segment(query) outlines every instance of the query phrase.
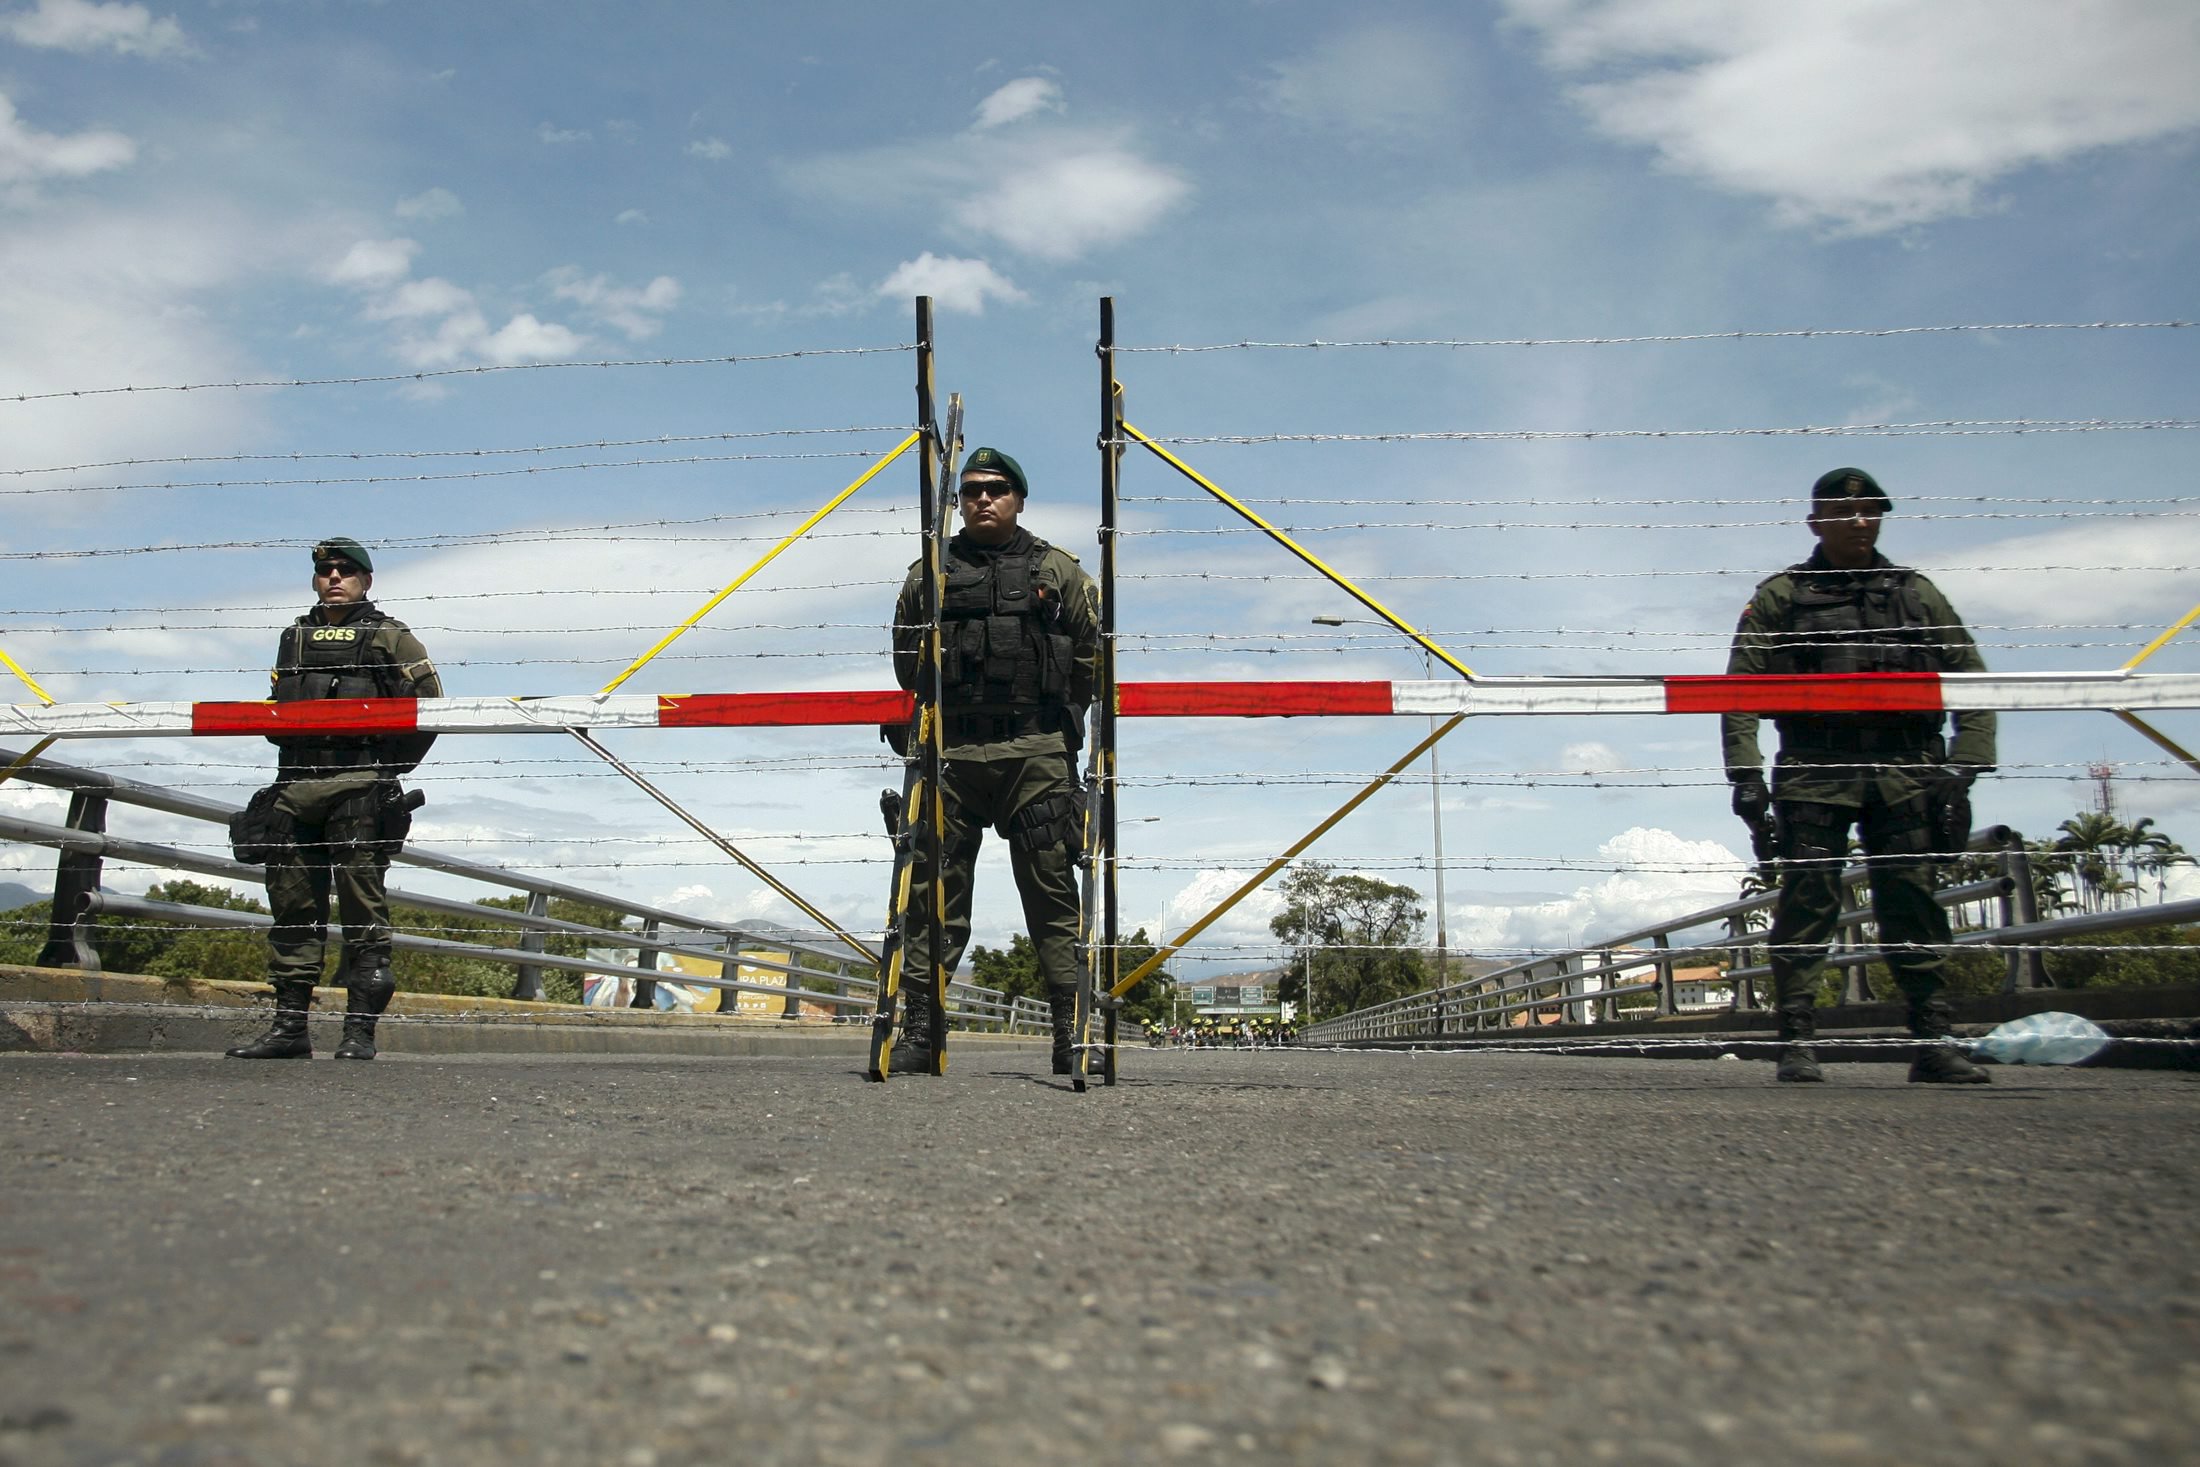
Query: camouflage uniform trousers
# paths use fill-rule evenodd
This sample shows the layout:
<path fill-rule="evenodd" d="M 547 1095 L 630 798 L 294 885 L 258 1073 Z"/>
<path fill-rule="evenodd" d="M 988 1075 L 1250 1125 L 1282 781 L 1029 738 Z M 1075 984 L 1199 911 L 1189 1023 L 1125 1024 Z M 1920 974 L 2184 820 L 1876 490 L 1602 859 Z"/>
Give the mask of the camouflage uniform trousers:
<path fill-rule="evenodd" d="M 1854 825 L 1864 847 L 1873 908 L 1885 961 L 1913 1011 L 1926 1004 L 1939 992 L 1951 930 L 1945 910 L 1938 904 L 1932 830 L 1932 778 L 1940 765 L 1923 751 L 1913 755 L 1837 756 L 1842 762 L 1782 755 L 1775 771 L 1774 794 L 1782 862 L 1779 895 L 1768 940 L 1777 1006 L 1809 1006 L 1815 999 L 1843 902 L 1848 831 Z"/>
<path fill-rule="evenodd" d="M 1059 751 L 999 759 L 944 761 L 945 818 L 942 833 L 944 919 L 942 926 L 947 971 L 951 974 L 960 962 L 970 937 L 974 869 L 986 827 L 1005 829 L 1014 816 L 1034 802 L 1074 788 L 1068 754 Z M 1074 989 L 1080 979 L 1076 953 L 1081 907 L 1076 851 L 1068 840 L 1044 839 L 1034 844 L 1015 838 L 1009 840 L 1012 870 L 1043 983 L 1057 994 Z M 931 949 L 926 905 L 933 873 L 924 843 L 918 843 L 909 900 L 904 970 L 915 993 L 924 990 Z"/>
<path fill-rule="evenodd" d="M 268 860 L 266 883 L 271 914 L 269 981 L 274 984 L 320 982 L 323 972 L 332 891 L 340 920 L 347 971 L 362 974 L 391 959 L 391 928 L 386 879 L 390 845 L 379 839 L 376 775 L 370 769 L 295 779 L 283 785 L 275 807 L 293 823 L 291 833 Z"/>

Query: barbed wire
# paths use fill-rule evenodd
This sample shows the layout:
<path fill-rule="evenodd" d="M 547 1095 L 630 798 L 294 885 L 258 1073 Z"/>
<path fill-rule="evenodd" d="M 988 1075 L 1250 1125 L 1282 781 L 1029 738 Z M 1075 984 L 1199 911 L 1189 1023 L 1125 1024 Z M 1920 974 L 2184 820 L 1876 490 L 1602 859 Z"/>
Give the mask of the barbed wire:
<path fill-rule="evenodd" d="M 630 543 L 653 544 L 756 544 L 780 538 L 770 534 L 699 534 L 685 530 L 662 534 L 606 534 L 601 531 L 624 526 L 586 526 L 506 531 L 488 531 L 383 537 L 377 548 L 433 549 L 546 543 L 600 545 Z M 111 558 L 166 553 L 245 549 L 298 549 L 295 536 L 269 539 L 0 552 L 0 560 L 24 561 Z M 908 531 L 882 528 L 870 530 L 812 530 L 806 540 L 889 539 L 909 538 Z M 635 523 L 635 527 L 675 527 L 711 523 L 715 517 Z"/>
<path fill-rule="evenodd" d="M 1369 433 L 1283 433 L 1152 436 L 1154 443 L 1183 446 L 1250 446 L 1291 443 L 1361 444 L 1403 442 L 1571 442 L 1601 440 L 1682 440 L 1766 437 L 1827 437 L 1999 436 L 2134 431 L 2180 431 L 2200 428 L 2200 419 L 2027 419 L 1931 420 L 1908 423 L 1821 425 L 1779 425 L 1735 428 L 1534 430 L 1524 429 L 1401 431 Z M 1111 440 L 1130 447 L 1131 439 Z"/>
<path fill-rule="evenodd" d="M 793 349 L 776 352 L 704 357 L 493 364 L 342 377 L 282 379 L 273 378 L 179 384 L 127 385 L 56 390 L 34 393 L 0 393 L 0 402 L 22 403 L 118 395 L 366 385 L 425 381 L 444 378 L 532 372 L 739 365 L 798 359 L 896 354 L 914 350 L 910 343 L 885 346 Z"/>
<path fill-rule="evenodd" d="M 1812 328 L 1549 338 L 1466 338 L 1432 339 L 1388 338 L 1352 340 L 1264 341 L 1245 340 L 1227 344 L 1114 345 L 1116 354 L 1191 354 L 1241 350 L 1324 350 L 1366 348 L 1448 348 L 1628 345 L 1741 340 L 1875 338 L 1983 332 L 2115 331 L 2188 328 L 2196 322 L 2171 319 L 2155 321 L 2037 322 L 1986 324 L 1952 324 L 1879 328 Z"/>
<path fill-rule="evenodd" d="M 1116 642 L 1134 656 L 1263 654 L 1339 656 L 1410 649 L 1392 633 L 1310 633 L 1262 629 L 1254 632 L 1116 632 Z M 61 626 L 17 626 L 10 636 L 61 636 L 107 632 L 266 632 L 279 629 L 273 618 L 294 615 L 296 603 L 266 608 L 266 618 L 235 622 L 179 622 L 174 608 L 66 608 L 1 612 L 0 616 L 161 615 L 159 623 L 130 622 Z M 1604 637 L 1625 639 L 1607 650 L 1640 651 L 1639 640 L 1653 639 L 1726 645 L 1733 637 L 1730 628 L 1568 627 L 1521 626 L 1424 630 L 1432 638 L 1454 640 L 1490 637 L 1550 636 L 1568 638 L 1561 647 L 1598 647 L 1583 638 Z M 2142 634 L 2124 640 L 2047 643 L 2033 641 L 1979 642 L 1982 647 L 2034 648 L 2061 647 L 2119 648 L 2140 645 L 2157 629 L 2154 623 L 1980 623 L 1919 624 L 1916 630 L 1998 633 L 2120 631 Z M 462 636 L 559 636 L 660 633 L 658 622 L 544 626 L 537 624 L 462 624 L 408 620 L 413 631 Z M 688 635 L 706 637 L 853 632 L 879 637 L 918 626 L 888 622 L 743 623 L 699 623 Z M 1834 645 L 1833 641 L 1783 639 L 1783 646 Z M 1207 643 L 1215 646 L 1172 646 L 1168 643 Z M 240 611 L 248 608 L 204 608 L 209 611 Z"/>
<path fill-rule="evenodd" d="M 1465 870 L 1498 873 L 1583 873 L 1605 875 L 1685 875 L 1736 881 L 1755 867 L 1742 856 L 1696 860 L 1447 854 L 1442 864 L 1446 872 Z M 705 840 L 679 836 L 438 834 L 428 818 L 419 818 L 417 844 L 434 849 L 467 847 L 584 849 L 614 847 L 670 851 L 693 847 L 697 856 L 678 860 L 584 863 L 611 870 L 623 865 L 695 866 L 723 864 L 722 852 Z M 1127 852 L 1118 857 L 1118 865 L 1130 869 L 1238 872 L 1265 866 L 1270 853 L 1211 853 L 1198 859 Z M 730 837 L 745 844 L 890 845 L 882 830 L 863 832 L 732 832 Z M 1432 871 L 1436 863 L 1426 854 L 1408 856 L 1335 854 L 1322 857 L 1316 864 L 1347 872 Z M 795 856 L 775 856 L 775 865 L 871 865 L 888 857 Z M 1844 869 L 1864 859 L 1852 852 L 1823 858 L 1783 858 L 1784 868 L 1828 866 Z M 232 849 L 226 840 L 176 839 L 167 843 L 176 850 L 224 855 Z M 1990 859 L 1995 852 L 1907 852 L 1901 859 L 1953 864 L 1975 855 Z M 112 866 L 164 870 L 159 864 L 114 856 Z M 556 869 L 558 862 L 493 868 L 508 870 Z M 1698 840 L 1684 843 L 1719 846 L 1719 842 Z"/>
<path fill-rule="evenodd" d="M 911 432 L 913 424 L 813 428 L 771 429 L 698 434 L 662 434 L 644 438 L 591 440 L 545 445 L 412 450 L 345 450 L 189 455 L 108 460 L 69 465 L 25 468 L 0 468 L 0 478 L 83 472 L 116 468 L 145 467 L 168 464 L 390 460 L 412 460 L 460 457 L 494 457 L 604 450 L 618 448 L 785 437 L 901 433 Z"/>
<path fill-rule="evenodd" d="M 1491 509 L 1498 508 L 1583 508 L 1722 507 L 1764 508 L 1774 504 L 1807 510 L 1812 502 L 1808 495 L 1784 496 L 1649 498 L 1592 497 L 1555 503 L 1549 497 L 1448 499 L 1436 498 L 1352 498 L 1234 495 L 1241 503 L 1330 508 L 1390 507 Z M 2195 503 L 2195 496 L 2117 497 L 2018 496 L 1969 494 L 1939 495 L 1903 493 L 1904 519 L 1913 518 L 1907 507 L 1916 504 L 1999 504 L 2101 506 L 2181 505 Z M 1125 492 L 1118 496 L 1122 504 L 1215 504 L 1209 495 L 1147 495 Z"/>
<path fill-rule="evenodd" d="M 1594 531 L 1677 531 L 1700 532 L 1755 531 L 1770 528 L 1793 528 L 1793 520 L 1618 521 L 1501 520 L 1495 521 L 1355 521 L 1318 524 L 1282 524 L 1274 527 L 1296 535 L 1405 530 L 1427 532 Z M 2149 521 L 2200 518 L 2200 510 L 2140 511 L 1933 514 L 1906 516 L 1906 522 L 2009 521 Z M 1213 526 L 1118 528 L 1114 534 L 1123 539 L 1260 535 L 1271 533 L 1267 528 L 1247 523 Z"/>
<path fill-rule="evenodd" d="M 1360 584 L 1408 582 L 1594 580 L 1752 575 L 1763 578 L 1764 566 L 1608 571 L 1441 573 L 1375 573 L 1353 577 Z M 2183 564 L 2159 566 L 2046 564 L 2015 565 L 1935 565 L 1918 567 L 1936 574 L 1975 573 L 2116 573 L 2120 575 L 2189 573 L 2200 568 Z M 1163 573 L 1118 573 L 1117 581 L 1315 582 L 1334 585 L 1330 577 L 1314 574 L 1209 572 L 1182 570 Z"/>
<path fill-rule="evenodd" d="M 1452 958 L 1507 959 L 1520 963 L 1608 951 L 1616 955 L 1645 954 L 1641 967 L 1653 968 L 1652 951 L 1683 959 L 1694 951 L 1708 953 L 1767 946 L 1762 931 L 1728 939 L 1660 950 L 1628 947 L 1605 949 L 1484 944 L 1451 951 Z M 1900 943 L 1899 948 L 1955 955 L 1969 953 L 2182 953 L 2200 956 L 2200 947 L 2190 943 L 2109 944 L 2059 942 Z M 1283 960 L 1279 968 L 1299 960 L 1305 949 L 1285 942 L 1214 942 L 1188 944 L 1179 950 L 1178 958 L 1201 959 L 1223 954 Z M 228 931 L 259 939 L 267 929 L 166 922 L 106 915 L 101 918 L 101 930 L 172 936 L 195 932 Z M 470 922 L 463 924 L 393 924 L 393 931 L 412 935 L 457 934 L 478 936 L 519 935 L 543 929 L 487 926 Z M 712 933 L 718 929 L 710 918 L 697 915 L 693 929 L 666 929 L 653 941 L 636 931 L 619 934 L 634 941 L 601 943 L 601 949 L 647 948 L 666 942 L 679 947 L 678 932 Z M 1323 941 L 1322 951 L 1366 954 L 1429 955 L 1432 943 L 1360 943 Z M 1095 944 L 1100 952 L 1149 952 L 1152 943 Z M 770 938 L 753 938 L 745 948 L 730 955 L 738 961 L 745 951 L 757 956 L 770 949 Z M 45 931 L 46 922 L 0 919 L 0 928 Z M 676 969 L 663 969 L 657 981 L 678 983 L 691 976 Z M 1473 984 L 1489 975 L 1462 975 L 1451 982 L 1453 989 Z M 1178 978 L 1183 986 L 1207 986 L 1211 980 Z M 1597 992 L 1567 995 L 1567 1001 L 1596 998 Z M 545 931 L 545 937 L 577 937 L 583 935 Z M 1552 974 L 1548 981 L 1557 982 L 1569 975 Z M 876 930 L 864 929 L 862 935 L 876 937 Z M 817 978 L 835 976 L 816 969 Z M 738 925 L 738 919 L 726 919 L 728 925 Z"/>
<path fill-rule="evenodd" d="M 191 489 L 250 489 L 304 487 L 379 486 L 485 480 L 606 469 L 647 468 L 742 462 L 789 462 L 834 459 L 871 459 L 879 455 L 864 449 L 805 452 L 722 454 L 539 465 L 430 474 L 335 476 L 282 479 L 187 481 L 90 485 L 64 485 L 0 489 L 0 497 Z"/>

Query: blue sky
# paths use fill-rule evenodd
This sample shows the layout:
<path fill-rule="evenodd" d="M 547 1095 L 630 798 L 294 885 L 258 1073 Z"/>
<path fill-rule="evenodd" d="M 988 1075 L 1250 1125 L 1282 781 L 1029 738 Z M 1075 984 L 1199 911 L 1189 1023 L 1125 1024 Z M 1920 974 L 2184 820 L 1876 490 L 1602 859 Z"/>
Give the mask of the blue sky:
<path fill-rule="evenodd" d="M 1741 431 L 1940 422 L 2192 422 L 2200 331 L 2013 331 L 1619 342 L 1614 337 L 2194 319 L 2200 10 L 2153 0 L 1520 0 L 1476 5 L 1123 4 L 1102 28 L 1074 7 L 140 4 L 0 3 L 0 400 L 6 566 L 0 642 L 65 700 L 254 696 L 279 621 L 306 601 L 305 543 L 341 531 L 383 548 L 376 594 L 420 629 L 455 692 L 590 691 L 895 441 L 914 413 L 905 351 L 917 292 L 939 300 L 939 385 L 966 398 L 971 438 L 1015 452 L 1034 479 L 1028 523 L 1094 564 L 1097 298 L 1114 294 L 1125 344 L 1597 338 L 1607 344 L 1136 353 L 1119 362 L 1133 422 L 1156 436 L 1268 439 L 1178 450 L 1283 522 L 1482 672 L 1710 672 L 1755 580 L 1807 552 L 1800 498 L 1825 467 L 1869 466 L 1898 501 L 1884 548 L 1936 575 L 2004 669 L 2114 666 L 2192 603 L 2200 554 L 2191 430 L 1775 435 Z M 1730 893 L 1743 845 L 1718 783 L 1708 719 L 1474 722 L 1443 746 L 1451 935 L 1491 951 L 1565 942 Z M 1414 676 L 1420 659 L 1391 632 L 1308 622 L 1358 611 L 1140 454 L 1127 462 L 1122 612 L 1126 677 Z M 1133 922 L 1186 921 L 1413 742 L 1410 722 L 1125 725 L 1125 908 Z M 420 837 L 713 916 L 787 916 L 765 893 L 554 740 L 446 740 L 428 768 Z M 913 469 L 895 468 L 628 687 L 639 692 L 882 685 L 891 584 L 913 551 Z M 626 737 L 619 749 L 848 924 L 875 924 L 883 875 L 871 801 L 893 774 L 854 732 Z M 2118 760 L 2125 803 L 2200 845 L 2196 784 L 2108 717 L 2011 718 L 1980 813 L 2042 834 L 2083 801 L 2086 762 Z M 1314 853 L 1429 888 L 1427 783 L 1385 793 Z M 238 795 L 264 778 L 264 744 L 77 744 L 81 761 Z M 335 386 L 35 397 L 109 387 L 394 376 L 447 375 Z M 1003 942 L 1017 915 L 998 853 L 980 881 L 979 940 Z M 1268 960 L 1258 901 L 1207 952 L 1217 968 Z M 1597 437 L 1354 443 L 1355 435 L 1526 432 Z M 2152 665 L 2200 668 L 2191 638 Z M 142 817 L 130 834 L 205 839 Z"/>

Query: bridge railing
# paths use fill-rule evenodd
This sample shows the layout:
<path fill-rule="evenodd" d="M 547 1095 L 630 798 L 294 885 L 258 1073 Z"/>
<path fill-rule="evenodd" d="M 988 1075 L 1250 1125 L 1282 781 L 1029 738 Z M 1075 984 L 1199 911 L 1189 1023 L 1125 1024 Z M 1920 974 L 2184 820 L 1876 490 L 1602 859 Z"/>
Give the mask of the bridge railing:
<path fill-rule="evenodd" d="M 769 996 L 785 1018 L 799 1018 L 805 1005 L 826 1008 L 836 1020 L 867 1020 L 876 1007 L 877 970 L 846 949 L 791 934 L 709 922 L 618 896 L 409 845 L 394 858 L 397 863 L 527 894 L 527 908 L 517 911 L 391 888 L 390 903 L 510 927 L 517 935 L 513 946 L 499 947 L 399 931 L 392 935 L 395 949 L 475 959 L 515 969 L 512 998 L 539 999 L 545 971 L 632 978 L 640 1007 L 652 996 L 643 985 L 661 981 Z M 250 886 L 264 885 L 265 869 L 200 851 L 112 836 L 105 831 L 111 807 L 119 804 L 216 824 L 224 834 L 237 807 L 58 761 L 37 758 L 11 778 L 69 793 L 70 801 L 64 826 L 0 813 L 0 839 L 58 850 L 51 922 L 38 965 L 99 971 L 96 918 L 264 932 L 273 920 L 265 914 L 150 900 L 103 889 L 103 862 L 112 859 Z M 949 986 L 949 1019 L 959 1026 L 1047 1032 L 1045 1003 L 958 981 Z M 548 916 L 552 897 L 602 907 L 639 924 L 639 929 L 594 927 Z M 547 937 L 576 937 L 600 948 L 635 951 L 640 964 L 546 952 Z M 718 967 L 717 975 L 662 970 L 656 964 L 665 956 Z M 738 976 L 741 969 L 780 975 L 776 983 Z M 17 752 L 0 748 L 0 766 L 17 759 Z"/>
<path fill-rule="evenodd" d="M 1778 892 L 1769 890 L 1564 951 L 1533 957 L 1486 974 L 1457 980 L 1307 1026 L 1303 1038 L 1309 1043 L 1336 1043 L 1362 1039 L 1451 1036 L 1546 1022 L 1589 1024 L 1724 1008 L 1743 1013 L 1758 1008 L 1757 983 L 1770 977 L 1764 934 Z M 1941 889 L 1935 897 L 1945 907 L 1981 904 L 1996 918 L 1989 925 L 1955 934 L 1955 945 L 2006 951 L 2005 992 L 2053 986 L 2042 960 L 2043 943 L 2117 930 L 2200 921 L 2200 899 L 2042 920 L 2038 914 L 2029 854 L 2019 833 L 2003 825 L 1974 831 L 1968 849 L 1992 855 L 2001 868 L 1998 876 Z M 1869 1001 L 1863 973 L 1882 953 L 1863 936 L 1874 915 L 1855 890 L 1868 880 L 1868 868 L 1858 864 L 1843 871 L 1845 899 L 1828 963 L 1846 973 L 1844 1002 Z M 1715 925 L 1725 929 L 1718 937 L 1677 943 L 1677 936 Z M 1683 990 L 1728 989 L 1725 998 L 1690 1000 Z M 1682 970 L 1714 970 L 1717 978 L 1677 979 Z"/>

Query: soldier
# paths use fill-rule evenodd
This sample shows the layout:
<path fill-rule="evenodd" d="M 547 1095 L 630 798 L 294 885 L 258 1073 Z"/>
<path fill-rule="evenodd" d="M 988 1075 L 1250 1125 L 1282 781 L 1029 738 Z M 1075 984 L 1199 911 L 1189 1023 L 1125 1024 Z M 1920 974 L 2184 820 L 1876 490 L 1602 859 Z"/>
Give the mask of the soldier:
<path fill-rule="evenodd" d="M 1074 764 L 1097 678 L 1098 602 L 1096 586 L 1071 555 L 1017 526 L 1029 488 L 1018 461 L 995 448 L 977 448 L 959 477 L 961 529 L 946 545 L 946 585 L 941 604 L 945 819 L 941 833 L 945 906 L 943 971 L 954 973 L 970 935 L 973 870 L 986 826 L 1008 841 L 1012 868 L 1050 1007 L 1053 1073 L 1071 1072 L 1080 900 L 1077 861 L 1083 840 L 1083 803 Z M 931 955 L 922 899 L 933 875 L 920 843 L 905 924 L 903 1027 L 888 1062 L 895 1073 L 931 1073 Z M 918 686 L 925 632 L 922 561 L 912 566 L 897 602 L 893 638 L 895 671 L 902 688 Z"/>
<path fill-rule="evenodd" d="M 342 928 L 347 1011 L 337 1059 L 373 1059 L 377 1018 L 394 994 L 386 868 L 403 839 L 420 796 L 405 797 L 397 778 L 414 770 L 434 741 L 433 733 L 389 736 L 270 737 L 281 751 L 264 841 L 271 925 L 269 977 L 277 998 L 273 1026 L 260 1041 L 228 1050 L 230 1057 L 253 1059 L 311 1058 L 307 1014 L 322 971 L 332 884 Z M 312 547 L 315 606 L 282 632 L 272 678 L 272 698 L 279 703 L 310 698 L 441 697 L 439 677 L 414 633 L 366 599 L 374 578 L 371 556 L 355 540 L 334 537 Z"/>
<path fill-rule="evenodd" d="M 1883 955 L 1907 1003 L 1910 1033 L 1922 1042 L 1907 1077 L 1914 1083 L 1985 1083 L 1990 1077 L 1950 1044 L 1951 1009 L 1940 993 L 1950 922 L 1935 898 L 1934 862 L 1963 852 L 1970 834 L 1970 785 L 1995 765 L 1995 716 L 1989 712 L 1957 712 L 1952 746 L 1943 740 L 1944 714 L 1892 711 L 1777 716 L 1780 748 L 1769 792 L 1760 765 L 1757 714 L 1727 714 L 1723 721 L 1724 762 L 1733 790 L 1732 808 L 1759 837 L 1770 812 L 1782 874 L 1769 943 L 1782 1045 L 1775 1078 L 1788 1083 L 1824 1080 L 1813 1050 L 1815 998 L 1842 902 L 1848 831 L 1854 824 L 1864 847 Z M 1868 472 L 1844 466 L 1817 479 L 1807 522 L 1819 544 L 1809 559 L 1761 583 L 1739 620 L 1727 669 L 1730 674 L 1984 672 L 1985 663 L 1951 604 L 1927 578 L 1876 553 L 1876 541 L 1891 500 Z"/>

